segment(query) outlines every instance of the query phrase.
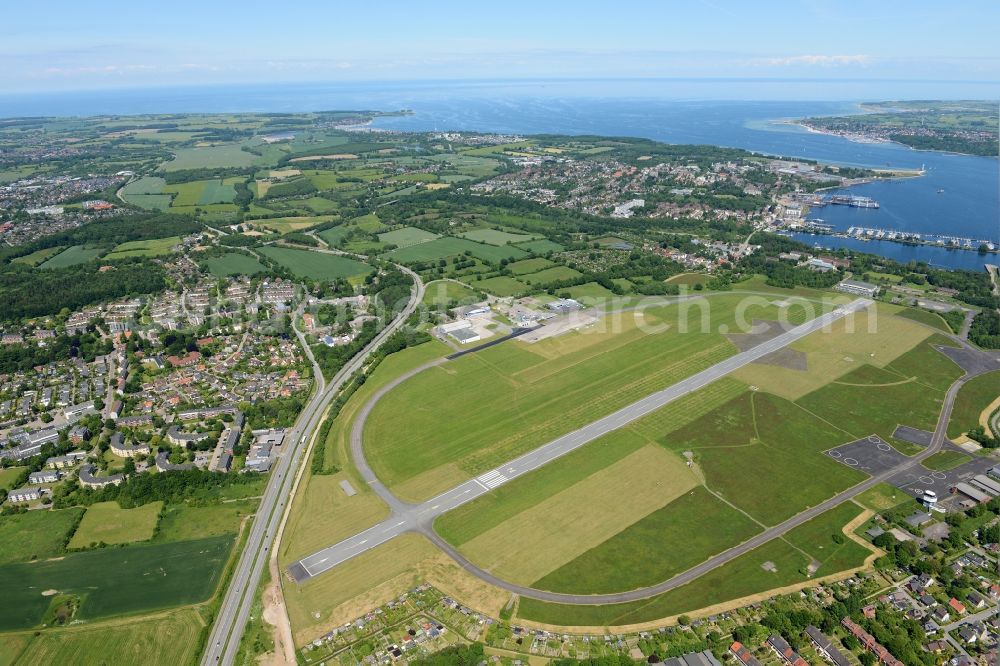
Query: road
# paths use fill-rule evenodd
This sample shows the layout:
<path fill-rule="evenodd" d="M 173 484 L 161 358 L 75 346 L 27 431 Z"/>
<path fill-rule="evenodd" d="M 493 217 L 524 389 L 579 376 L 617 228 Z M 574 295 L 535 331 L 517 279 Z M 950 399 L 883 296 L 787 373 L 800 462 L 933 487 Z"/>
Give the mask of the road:
<path fill-rule="evenodd" d="M 410 270 L 400 266 L 414 281 L 410 299 L 404 310 L 359 353 L 340 370 L 329 383 L 325 383 L 307 345 L 306 352 L 313 364 L 317 382 L 317 391 L 300 414 L 295 424 L 286 434 L 283 446 L 285 450 L 279 455 L 270 475 L 268 484 L 248 533 L 245 545 L 232 572 L 230 583 L 219 609 L 202 658 L 202 665 L 222 664 L 229 666 L 234 662 L 254 599 L 263 568 L 267 562 L 267 555 L 288 500 L 297 468 L 310 440 L 318 430 L 327 407 L 336 394 L 349 378 L 364 365 L 370 355 L 393 333 L 401 327 L 423 299 L 424 285 L 418 276 Z M 296 334 L 304 344 L 302 334 L 296 329 Z"/>
<path fill-rule="evenodd" d="M 869 480 L 758 535 L 752 539 L 710 559 L 698 566 L 655 586 L 621 593 L 600 595 L 576 595 L 547 592 L 509 583 L 474 565 L 433 531 L 434 518 L 483 495 L 495 488 L 536 469 L 604 435 L 628 424 L 683 396 L 699 389 L 750 363 L 832 323 L 846 315 L 869 307 L 873 303 L 866 299 L 857 299 L 851 303 L 794 328 L 756 346 L 720 362 L 667 388 L 652 394 L 458 486 L 421 504 L 408 504 L 395 497 L 375 475 L 364 455 L 362 434 L 365 421 L 379 399 L 394 387 L 427 368 L 444 363 L 446 359 L 438 359 L 405 374 L 377 391 L 361 409 L 353 426 L 351 440 L 352 456 L 361 476 L 392 509 L 388 519 L 360 533 L 308 556 L 289 566 L 289 574 L 300 584 L 405 532 L 420 532 L 456 560 L 466 570 L 489 583 L 526 597 L 562 603 L 591 604 L 617 603 L 642 599 L 682 585 L 797 526 L 887 478 L 888 474 Z M 938 449 L 942 443 L 947 422 L 945 417 L 935 433 Z M 946 404 L 948 413 L 958 389 L 956 384 L 949 392 Z M 921 459 L 937 450 L 933 445 L 922 454 Z"/>

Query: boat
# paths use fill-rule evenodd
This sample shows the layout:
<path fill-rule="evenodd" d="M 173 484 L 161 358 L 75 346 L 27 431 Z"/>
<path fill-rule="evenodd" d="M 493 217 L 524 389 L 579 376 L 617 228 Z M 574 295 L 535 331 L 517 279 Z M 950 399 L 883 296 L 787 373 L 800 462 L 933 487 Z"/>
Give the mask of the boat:
<path fill-rule="evenodd" d="M 942 194 L 946 191 L 943 189 L 938 189 L 937 192 L 937 194 Z"/>

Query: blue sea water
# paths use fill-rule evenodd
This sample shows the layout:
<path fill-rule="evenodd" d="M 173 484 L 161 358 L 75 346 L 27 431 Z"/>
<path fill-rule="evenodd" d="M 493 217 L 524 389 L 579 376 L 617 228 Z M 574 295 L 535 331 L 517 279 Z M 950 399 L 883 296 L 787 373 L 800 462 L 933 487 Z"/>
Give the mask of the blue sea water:
<path fill-rule="evenodd" d="M 257 111 L 286 112 L 341 109 L 413 110 L 413 115 L 377 119 L 377 127 L 404 130 L 462 130 L 519 133 L 593 134 L 641 137 L 673 143 L 700 143 L 736 147 L 767 154 L 803 157 L 843 165 L 927 170 L 925 177 L 864 185 L 852 192 L 879 200 L 879 210 L 828 207 L 815 213 L 840 230 L 859 225 L 926 233 L 943 233 L 1000 241 L 1000 160 L 914 150 L 896 144 L 865 144 L 807 131 L 784 121 L 801 117 L 858 112 L 858 100 L 997 98 L 997 85 L 956 82 L 762 81 L 678 80 L 596 81 L 532 81 L 431 82 L 387 84 L 321 84 L 234 86 L 0 96 L 0 117 L 35 115 L 72 115 Z M 803 241 L 837 247 L 846 246 L 903 261 L 918 259 L 943 267 L 981 269 L 984 258 L 975 252 L 801 235 Z"/>

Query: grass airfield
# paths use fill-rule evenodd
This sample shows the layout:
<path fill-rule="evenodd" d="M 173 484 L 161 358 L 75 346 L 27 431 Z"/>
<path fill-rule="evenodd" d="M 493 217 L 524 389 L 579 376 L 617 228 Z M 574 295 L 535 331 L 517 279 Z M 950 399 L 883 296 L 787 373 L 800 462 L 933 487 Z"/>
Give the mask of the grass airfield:
<path fill-rule="evenodd" d="M 933 429 L 945 390 L 961 371 L 931 345 L 948 343 L 929 326 L 897 314 L 897 307 L 879 305 L 871 330 L 868 316 L 856 316 L 853 329 L 841 323 L 791 344 L 794 353 L 769 356 L 438 518 L 433 528 L 474 563 L 512 582 L 558 592 L 593 594 L 631 590 L 659 583 L 868 477 L 824 455 L 827 449 L 875 433 L 907 453 L 906 444 L 890 439 L 897 424 Z M 375 471 L 403 500 L 422 500 L 757 343 L 739 336 L 760 333 L 762 321 L 800 323 L 808 317 L 789 305 L 793 298 L 767 300 L 738 316 L 740 293 L 712 295 L 710 326 L 700 329 L 701 310 L 674 304 L 643 309 L 641 324 L 630 314 L 603 328 L 567 334 L 533 344 L 511 341 L 424 371 L 391 390 L 376 406 L 365 427 L 365 446 Z M 889 486 L 844 504 L 680 588 L 636 603 L 575 607 L 520 598 L 514 616 L 526 622 L 579 627 L 636 625 L 781 588 L 791 588 L 865 566 L 874 551 L 844 529 L 897 495 Z M 389 543 L 290 593 L 289 605 L 332 603 L 320 622 L 303 607 L 291 612 L 297 641 L 334 619 L 399 593 L 436 559 L 419 537 L 399 566 L 385 571 Z M 342 462 L 350 426 L 363 400 L 356 394 L 331 430 Z M 353 579 L 374 574 L 368 593 L 346 589 L 343 572 Z M 417 349 L 393 372 L 397 375 L 432 356 Z M 510 596 L 476 580 L 468 586 L 477 595 Z M 285 561 L 308 550 L 301 534 Z M 660 325 L 662 331 L 648 335 L 642 328 Z M 737 324 L 752 321 L 753 332 Z"/>

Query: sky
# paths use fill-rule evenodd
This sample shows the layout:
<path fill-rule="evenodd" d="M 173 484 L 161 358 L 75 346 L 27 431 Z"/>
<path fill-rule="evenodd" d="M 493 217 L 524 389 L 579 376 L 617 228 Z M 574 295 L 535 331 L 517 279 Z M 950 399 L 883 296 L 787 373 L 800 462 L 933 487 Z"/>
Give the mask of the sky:
<path fill-rule="evenodd" d="M 459 2 L 379 2 L 179 0 L 169 2 L 51 0 L 5 4 L 0 11 L 0 93 L 256 83 L 578 78 L 730 78 L 1000 81 L 1000 2 L 964 0 L 782 0 L 547 1 Z"/>

